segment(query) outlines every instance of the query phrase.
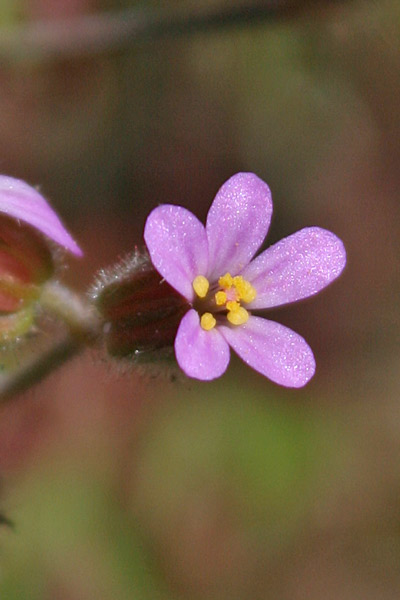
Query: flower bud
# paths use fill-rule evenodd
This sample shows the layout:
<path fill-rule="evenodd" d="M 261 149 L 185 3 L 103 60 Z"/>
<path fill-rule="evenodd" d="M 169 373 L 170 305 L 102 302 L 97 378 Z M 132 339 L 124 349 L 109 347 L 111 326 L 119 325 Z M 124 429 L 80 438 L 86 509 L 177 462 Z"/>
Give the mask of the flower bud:
<path fill-rule="evenodd" d="M 136 249 L 132 255 L 110 269 L 100 272 L 91 293 L 92 298 L 104 322 L 103 330 L 107 351 L 115 357 L 130 357 L 142 362 L 156 358 L 173 356 L 173 346 L 179 324 L 189 306 L 186 300 L 165 281 L 154 268 L 146 251 L 140 252 Z"/>
<path fill-rule="evenodd" d="M 54 267 L 51 252 L 43 238 L 31 227 L 0 214 L 0 314 L 15 313 L 28 305 L 38 297 L 41 284 L 53 275 Z"/>
<path fill-rule="evenodd" d="M 43 284 L 53 276 L 55 268 L 53 256 L 54 242 L 76 255 L 82 255 L 81 251 L 62 224 L 57 215 L 38 191 L 23 181 L 0 174 L 0 344 L 5 345 L 29 331 L 33 325 L 35 313 L 35 303 L 39 300 Z"/>

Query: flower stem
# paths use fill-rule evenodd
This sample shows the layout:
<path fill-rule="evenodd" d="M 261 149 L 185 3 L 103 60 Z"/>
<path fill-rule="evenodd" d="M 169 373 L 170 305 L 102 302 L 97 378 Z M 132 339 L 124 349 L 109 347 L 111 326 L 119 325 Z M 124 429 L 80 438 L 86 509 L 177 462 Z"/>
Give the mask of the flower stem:
<path fill-rule="evenodd" d="M 99 329 L 99 320 L 96 312 L 93 306 L 85 301 L 74 292 L 56 281 L 53 281 L 46 284 L 43 289 L 40 299 L 40 304 L 42 308 L 55 316 L 63 322 L 69 329 L 72 337 L 85 343 L 89 343 L 97 337 Z"/>
<path fill-rule="evenodd" d="M 17 393 L 28 389 L 87 347 L 96 341 L 99 331 L 99 321 L 92 306 L 86 303 L 72 291 L 57 282 L 51 282 L 45 285 L 40 300 L 40 306 L 45 312 L 50 313 L 63 323 L 67 328 L 67 332 L 61 340 L 56 340 L 52 346 L 34 355 L 33 359 L 25 362 L 13 372 L 0 374 L 0 402 L 4 403 Z"/>
<path fill-rule="evenodd" d="M 8 401 L 16 394 L 25 391 L 40 381 L 83 349 L 83 345 L 72 337 L 68 336 L 63 341 L 55 343 L 50 349 L 36 356 L 32 361 L 25 363 L 21 367 L 9 374 L 2 374 L 0 378 L 0 402 L 3 404 Z"/>

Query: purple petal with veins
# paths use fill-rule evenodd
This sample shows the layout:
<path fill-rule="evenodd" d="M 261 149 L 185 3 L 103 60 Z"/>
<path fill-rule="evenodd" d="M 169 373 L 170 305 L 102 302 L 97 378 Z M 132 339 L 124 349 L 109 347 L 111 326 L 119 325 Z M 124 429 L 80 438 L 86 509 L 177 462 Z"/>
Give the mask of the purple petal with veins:
<path fill-rule="evenodd" d="M 316 227 L 303 229 L 292 235 L 282 240 L 266 250 L 246 267 L 241 274 L 247 280 L 253 285 L 257 293 L 257 298 L 246 306 L 250 309 L 260 309 L 274 307 L 302 299 L 315 294 L 324 288 L 340 275 L 346 263 L 346 254 L 342 241 L 330 231 Z"/>
<path fill-rule="evenodd" d="M 250 316 L 249 320 L 244 324 L 238 327 L 220 326 L 219 330 L 233 350 L 241 357 L 244 362 L 262 374 L 278 384 L 288 387 L 302 387 L 310 380 L 315 371 L 315 360 L 311 349 L 301 336 L 283 325 L 260 317 Z"/>
<path fill-rule="evenodd" d="M 209 279 L 216 279 L 227 272 L 235 275 L 247 265 L 263 242 L 269 229 L 272 213 L 272 204 L 271 193 L 266 183 L 252 173 L 238 173 L 229 179 L 219 190 L 210 208 L 207 218 L 206 228 L 209 247 L 209 258 L 210 262 Z"/>
<path fill-rule="evenodd" d="M 147 219 L 145 227 L 144 238 L 153 264 L 164 279 L 190 302 L 193 298 L 194 292 L 191 284 L 197 275 L 206 275 L 208 268 L 208 246 L 204 226 L 191 212 L 182 207 L 170 205 L 161 205 L 153 210 Z"/>

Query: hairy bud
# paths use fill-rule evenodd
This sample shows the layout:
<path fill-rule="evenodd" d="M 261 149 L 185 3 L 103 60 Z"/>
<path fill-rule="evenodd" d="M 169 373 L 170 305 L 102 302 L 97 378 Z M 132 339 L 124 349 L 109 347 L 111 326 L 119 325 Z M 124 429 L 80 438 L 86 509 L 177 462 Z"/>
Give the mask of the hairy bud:
<path fill-rule="evenodd" d="M 161 358 L 173 357 L 173 347 L 179 323 L 189 307 L 188 302 L 166 282 L 154 268 L 146 251 L 141 252 L 136 249 L 133 254 L 111 268 L 100 272 L 91 291 L 91 297 L 103 320 L 103 333 L 107 350 L 114 357 L 129 357 L 137 361 L 146 362 Z"/>

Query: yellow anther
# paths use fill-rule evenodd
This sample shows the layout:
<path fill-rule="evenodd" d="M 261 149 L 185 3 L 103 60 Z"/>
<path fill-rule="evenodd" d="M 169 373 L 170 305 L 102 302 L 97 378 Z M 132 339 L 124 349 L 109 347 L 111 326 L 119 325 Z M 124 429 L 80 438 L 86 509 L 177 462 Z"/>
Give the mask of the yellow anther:
<path fill-rule="evenodd" d="M 236 312 L 237 311 L 240 309 L 240 305 L 239 302 L 235 301 L 229 301 L 226 303 L 226 307 L 228 311 Z"/>
<path fill-rule="evenodd" d="M 226 275 L 220 277 L 218 281 L 220 287 L 227 289 L 231 287 L 233 284 L 233 277 L 228 273 L 224 274 Z"/>
<path fill-rule="evenodd" d="M 227 300 L 227 296 L 225 292 L 224 291 L 220 291 L 215 294 L 215 301 L 218 306 L 221 306 L 225 304 Z"/>
<path fill-rule="evenodd" d="M 256 291 L 252 285 L 246 280 L 241 276 L 235 276 L 233 279 L 233 284 L 235 287 L 238 295 L 238 299 L 245 302 L 249 302 L 253 301 L 256 297 Z"/>
<path fill-rule="evenodd" d="M 232 277 L 231 273 L 227 273 L 219 278 L 218 283 L 221 289 L 215 292 L 214 297 L 216 306 L 225 308 L 227 312 L 226 317 L 229 322 L 234 325 L 240 325 L 246 323 L 249 318 L 249 314 L 247 310 L 241 306 L 241 302 L 250 303 L 256 298 L 256 291 L 252 285 L 241 276 Z M 193 280 L 193 288 L 198 297 L 205 298 L 209 291 L 209 282 L 204 276 L 200 275 Z M 200 324 L 203 330 L 209 331 L 216 326 L 216 320 L 212 313 L 206 312 L 200 317 Z"/>
<path fill-rule="evenodd" d="M 193 281 L 192 285 L 194 290 L 198 297 L 203 298 L 206 296 L 209 288 L 209 282 L 206 277 L 202 275 L 198 275 Z"/>
<path fill-rule="evenodd" d="M 249 318 L 249 314 L 246 309 L 242 308 L 244 307 L 239 307 L 238 309 L 233 311 L 229 311 L 227 314 L 227 318 L 230 323 L 234 325 L 239 325 L 243 324 L 247 322 Z"/>
<path fill-rule="evenodd" d="M 201 327 L 205 330 L 208 331 L 214 328 L 216 324 L 216 320 L 212 314 L 208 312 L 206 312 L 201 316 L 200 323 Z"/>

